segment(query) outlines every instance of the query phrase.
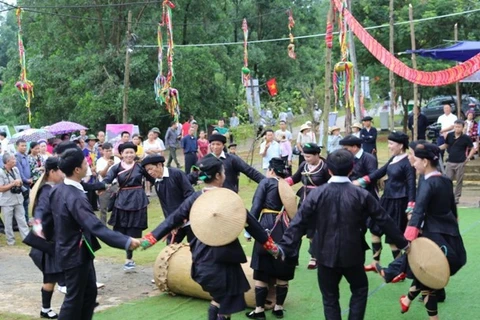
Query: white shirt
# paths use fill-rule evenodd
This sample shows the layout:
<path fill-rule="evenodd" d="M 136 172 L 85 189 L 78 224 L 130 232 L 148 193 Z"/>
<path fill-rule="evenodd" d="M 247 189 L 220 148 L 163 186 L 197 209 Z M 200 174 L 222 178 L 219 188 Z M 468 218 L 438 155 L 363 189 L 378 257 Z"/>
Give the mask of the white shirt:
<path fill-rule="evenodd" d="M 358 159 L 360 159 L 364 152 L 363 149 L 360 149 L 355 155 L 354 157 Z"/>
<path fill-rule="evenodd" d="M 291 141 L 293 137 L 291 132 L 288 130 L 283 131 L 280 129 L 275 131 L 275 137 L 277 140 L 281 140 L 281 137 L 284 135 L 287 140 L 290 141 Z"/>
<path fill-rule="evenodd" d="M 351 181 L 348 177 L 344 176 L 337 176 L 333 175 L 328 181 L 328 183 L 351 183 Z"/>
<path fill-rule="evenodd" d="M 267 150 L 265 156 L 263 156 L 262 163 L 262 168 L 264 169 L 268 169 L 270 160 L 275 157 L 281 157 L 281 152 L 279 143 L 274 140 L 273 140 Z M 260 146 L 260 154 L 264 154 L 266 147 L 266 141 L 263 141 Z"/>
<path fill-rule="evenodd" d="M 104 178 L 99 174 L 101 170 L 102 171 L 106 168 L 108 164 L 108 160 L 103 157 L 102 157 L 98 159 L 96 163 L 96 170 L 99 182 L 102 182 Z M 114 164 L 116 164 L 120 163 L 120 159 L 118 157 L 114 157 Z M 108 172 L 113 167 L 111 167 L 106 171 Z"/>
<path fill-rule="evenodd" d="M 452 113 L 451 112 L 448 116 L 444 114 L 440 116 L 439 117 L 437 121 L 437 122 L 441 124 L 441 130 L 445 130 L 444 129 L 454 125 L 454 123 L 457 119 L 457 116 Z M 448 131 L 449 132 L 453 132 L 453 127 L 452 130 Z"/>
<path fill-rule="evenodd" d="M 315 110 L 313 113 L 314 120 L 315 122 L 319 122 L 320 120 L 321 114 L 322 116 L 322 111 L 320 110 Z"/>
<path fill-rule="evenodd" d="M 164 144 L 162 140 L 158 138 L 152 143 L 148 140 L 148 139 L 143 142 L 144 151 L 147 155 L 148 154 L 147 151 L 152 150 L 159 149 L 162 151 L 164 151 L 166 149 Z M 160 154 L 159 152 L 158 154 Z"/>
<path fill-rule="evenodd" d="M 279 115 L 279 121 L 285 121 L 286 123 L 287 119 L 287 113 L 285 112 L 280 112 Z"/>
<path fill-rule="evenodd" d="M 64 179 L 64 183 L 67 185 L 73 186 L 78 189 L 82 191 L 83 192 L 85 192 L 82 185 L 78 182 L 66 177 Z"/>
<path fill-rule="evenodd" d="M 169 169 L 168 167 L 164 167 L 163 175 L 162 178 L 158 178 L 154 181 L 156 182 L 160 182 L 163 181 L 164 178 L 169 177 Z"/>

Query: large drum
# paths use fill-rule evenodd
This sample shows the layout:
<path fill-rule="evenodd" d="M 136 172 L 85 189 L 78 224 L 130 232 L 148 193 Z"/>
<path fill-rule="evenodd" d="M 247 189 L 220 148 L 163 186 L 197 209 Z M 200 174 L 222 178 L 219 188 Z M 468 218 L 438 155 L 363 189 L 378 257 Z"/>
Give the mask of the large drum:
<path fill-rule="evenodd" d="M 190 248 L 188 244 L 171 244 L 163 249 L 159 254 L 154 265 L 154 277 L 155 283 L 161 292 L 166 292 L 172 295 L 176 294 L 208 300 L 212 299 L 209 294 L 202 289 L 200 285 L 195 282 L 191 277 L 191 268 L 192 262 Z M 249 282 L 251 289 L 245 293 L 245 299 L 248 306 L 254 308 L 255 306 L 253 271 L 250 267 L 250 258 L 247 258 L 248 262 L 242 265 L 243 270 Z M 276 293 L 272 285 L 267 300 L 273 302 L 265 307 L 272 308 L 274 304 L 274 297 L 270 293 Z"/>

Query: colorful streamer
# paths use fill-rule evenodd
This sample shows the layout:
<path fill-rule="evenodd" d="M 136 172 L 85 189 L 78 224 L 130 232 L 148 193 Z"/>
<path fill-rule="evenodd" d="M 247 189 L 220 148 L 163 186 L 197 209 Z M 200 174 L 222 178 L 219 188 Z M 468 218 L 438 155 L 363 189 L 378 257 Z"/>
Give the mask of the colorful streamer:
<path fill-rule="evenodd" d="M 366 31 L 347 9 L 342 9 L 343 5 L 341 0 L 332 0 L 336 8 L 339 12 L 343 12 L 343 16 L 346 23 L 357 37 L 372 54 L 378 60 L 385 66 L 399 76 L 413 83 L 425 86 L 443 86 L 457 82 L 467 77 L 480 70 L 480 53 L 464 62 L 453 67 L 443 70 L 431 72 L 426 72 L 413 69 L 404 64 L 403 62 L 396 58 Z"/>
<path fill-rule="evenodd" d="M 34 92 L 33 90 L 34 86 L 32 81 L 28 80 L 27 75 L 26 58 L 25 49 L 22 38 L 23 34 L 21 20 L 22 22 L 22 9 L 18 8 L 16 11 L 17 22 L 18 26 L 18 39 L 19 59 L 21 70 L 19 81 L 16 82 L 16 88 L 20 91 L 22 99 L 25 101 L 25 105 L 28 111 L 28 115 L 29 123 L 31 122 L 31 111 L 30 107 L 32 98 L 34 98 Z"/>
<path fill-rule="evenodd" d="M 172 83 L 175 75 L 174 70 L 174 46 L 173 37 L 172 10 L 176 7 L 170 0 L 164 0 L 162 7 L 162 19 L 157 28 L 158 60 L 158 73 L 154 83 L 154 87 L 156 98 L 155 100 L 160 104 L 165 106 L 168 112 L 177 120 L 180 112 L 179 107 L 180 102 L 178 90 L 172 87 Z M 163 46 L 162 27 L 166 28 L 167 42 L 167 51 L 166 53 L 167 69 L 166 77 L 163 73 Z"/>
<path fill-rule="evenodd" d="M 293 16 L 293 12 L 291 8 L 287 11 L 288 17 L 288 25 L 289 33 L 290 43 L 288 46 L 288 56 L 293 59 L 296 59 L 295 47 L 294 40 L 294 36 L 292 32 L 293 27 L 294 29 L 295 23 Z"/>
<path fill-rule="evenodd" d="M 247 21 L 244 17 L 242 24 L 242 28 L 244 36 L 244 65 L 242 68 L 242 74 L 244 86 L 248 86 L 248 83 L 250 79 L 250 70 L 248 67 L 248 31 L 249 33 Z"/>

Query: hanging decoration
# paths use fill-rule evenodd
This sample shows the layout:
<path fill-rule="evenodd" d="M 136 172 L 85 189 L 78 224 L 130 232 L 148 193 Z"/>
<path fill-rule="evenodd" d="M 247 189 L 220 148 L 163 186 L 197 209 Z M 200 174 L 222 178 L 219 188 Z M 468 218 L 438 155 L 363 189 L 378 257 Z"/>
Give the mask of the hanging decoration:
<path fill-rule="evenodd" d="M 293 59 L 296 59 L 295 47 L 294 40 L 294 36 L 292 32 L 293 27 L 294 29 L 295 23 L 293 16 L 293 12 L 291 8 L 287 11 L 288 17 L 288 25 L 289 33 L 290 43 L 288 46 L 288 56 Z"/>
<path fill-rule="evenodd" d="M 175 6 L 170 0 L 164 0 L 162 7 L 162 19 L 157 28 L 158 60 L 158 74 L 155 80 L 154 85 L 156 100 L 160 105 L 164 105 L 167 110 L 175 119 L 177 122 L 180 111 L 180 103 L 178 90 L 172 87 L 172 83 L 174 79 L 174 68 L 173 64 L 174 52 L 172 14 L 171 10 L 175 8 Z M 166 28 L 167 53 L 166 51 L 167 71 L 165 76 L 163 73 L 163 45 L 162 28 Z"/>
<path fill-rule="evenodd" d="M 16 82 L 16 86 L 20 93 L 22 98 L 25 102 L 28 113 L 29 124 L 31 121 L 31 111 L 30 107 L 32 98 L 34 98 L 34 86 L 32 81 L 28 80 L 27 75 L 26 59 L 25 48 L 23 43 L 22 18 L 22 9 L 17 7 L 16 13 L 18 28 L 18 39 L 19 59 L 21 70 L 19 81 Z"/>
<path fill-rule="evenodd" d="M 354 66 L 352 62 L 348 61 L 349 55 L 348 47 L 349 47 L 348 39 L 347 24 L 343 16 L 343 13 L 346 8 L 346 2 L 343 1 L 338 20 L 339 30 L 339 38 L 341 54 L 341 61 L 335 64 L 333 75 L 333 86 L 335 97 L 335 113 L 337 110 L 337 106 L 341 98 L 344 98 L 345 108 L 350 108 L 352 113 L 354 111 L 354 100 L 353 96 L 354 90 L 354 72 L 353 68 Z M 333 25 L 330 30 L 333 34 Z M 328 35 L 328 24 L 327 26 L 327 37 Z"/>
<path fill-rule="evenodd" d="M 248 67 L 248 26 L 247 21 L 244 17 L 242 24 L 242 28 L 244 36 L 244 65 L 242 68 L 242 77 L 244 86 L 247 87 L 250 79 L 250 70 Z"/>
<path fill-rule="evenodd" d="M 277 85 L 276 78 L 271 78 L 273 79 L 269 79 L 266 83 L 268 91 L 271 96 L 276 96 L 278 93 L 278 89 Z"/>
<path fill-rule="evenodd" d="M 409 67 L 393 55 L 368 33 L 363 27 L 343 5 L 342 0 L 332 0 L 337 10 L 342 14 L 343 18 L 352 31 L 374 57 L 382 63 L 386 67 L 394 73 L 410 82 L 425 86 L 443 86 L 457 82 L 467 77 L 480 70 L 480 53 L 464 62 L 448 69 L 432 72 L 428 72 L 416 70 Z"/>

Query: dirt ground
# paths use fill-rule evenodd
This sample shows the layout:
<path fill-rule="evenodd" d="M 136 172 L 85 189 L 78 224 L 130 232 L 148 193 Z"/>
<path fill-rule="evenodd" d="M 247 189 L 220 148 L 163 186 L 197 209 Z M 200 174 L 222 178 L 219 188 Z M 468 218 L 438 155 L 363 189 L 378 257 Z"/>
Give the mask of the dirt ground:
<path fill-rule="evenodd" d="M 25 249 L 1 246 L 0 251 L 0 276 L 2 280 L 0 287 L 0 312 L 7 312 L 34 316 L 38 317 L 41 306 L 41 294 L 42 274 L 33 263 Z M 105 284 L 105 288 L 99 289 L 97 301 L 101 304 L 95 311 L 103 310 L 133 300 L 160 294 L 159 289 L 150 281 L 153 277 L 152 267 L 137 266 L 134 272 L 126 273 L 120 264 L 104 258 L 95 260 L 97 281 Z M 58 313 L 65 296 L 56 289 L 52 301 L 52 309 Z"/>

